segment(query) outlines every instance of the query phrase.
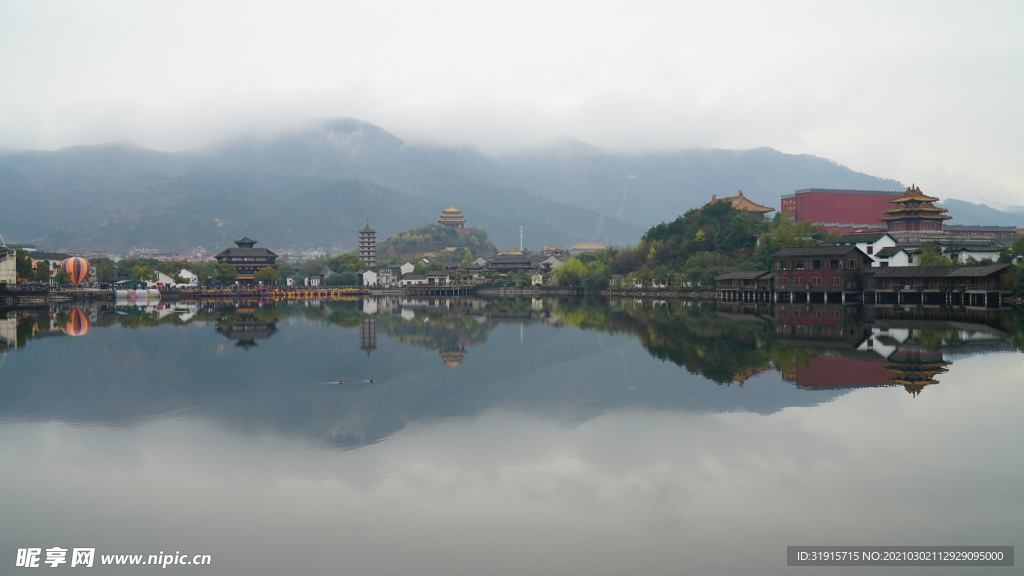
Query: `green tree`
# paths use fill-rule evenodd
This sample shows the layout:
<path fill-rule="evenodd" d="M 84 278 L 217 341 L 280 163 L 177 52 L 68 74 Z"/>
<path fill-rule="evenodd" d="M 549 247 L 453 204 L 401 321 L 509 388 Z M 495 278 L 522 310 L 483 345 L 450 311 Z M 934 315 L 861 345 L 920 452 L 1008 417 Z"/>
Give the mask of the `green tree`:
<path fill-rule="evenodd" d="M 70 275 L 63 268 L 59 268 L 54 274 L 52 278 L 57 284 L 64 285 L 68 284 L 70 281 Z"/>
<path fill-rule="evenodd" d="M 684 278 L 694 287 L 713 287 L 715 278 L 724 273 L 738 269 L 735 262 L 729 255 L 716 252 L 699 252 L 686 262 L 683 272 Z"/>
<path fill-rule="evenodd" d="M 16 250 L 16 273 L 18 278 L 31 279 L 33 276 L 32 260 L 27 255 L 26 251 L 22 250 Z"/>
<path fill-rule="evenodd" d="M 356 272 L 365 268 L 365 265 L 359 257 L 353 254 L 343 254 L 327 260 L 327 266 L 334 272 Z"/>
<path fill-rule="evenodd" d="M 127 279 L 131 277 L 132 270 L 137 267 L 147 267 L 156 271 L 159 268 L 160 262 L 154 259 L 146 258 L 128 258 L 120 261 L 115 264 L 115 268 L 117 272 L 118 277 Z"/>
<path fill-rule="evenodd" d="M 331 274 L 325 279 L 325 284 L 333 286 L 349 286 L 356 285 L 360 282 L 358 276 L 353 272 L 336 272 Z"/>
<path fill-rule="evenodd" d="M 95 267 L 97 280 L 102 283 L 107 283 L 115 281 L 117 277 L 116 269 L 112 263 L 108 261 L 109 262 L 100 262 L 94 265 Z"/>
<path fill-rule="evenodd" d="M 287 278 L 296 275 L 296 270 L 294 266 L 287 262 L 277 263 L 277 270 L 281 278 Z"/>
<path fill-rule="evenodd" d="M 213 272 L 214 280 L 223 283 L 232 282 L 237 278 L 238 274 L 237 268 L 231 264 L 218 262 L 214 267 Z"/>
<path fill-rule="evenodd" d="M 1019 236 L 1014 242 L 1011 247 L 1011 251 L 1013 256 L 1019 256 L 1024 255 L 1024 236 Z"/>
<path fill-rule="evenodd" d="M 254 280 L 263 282 L 266 284 L 272 284 L 277 282 L 280 278 L 279 272 L 272 267 L 266 266 L 257 271 L 253 276 Z"/>
<path fill-rule="evenodd" d="M 553 272 L 554 278 L 558 286 L 579 286 L 588 274 L 586 266 L 577 258 L 571 258 Z"/>
<path fill-rule="evenodd" d="M 33 277 L 36 282 L 47 283 L 50 279 L 50 266 L 48 261 L 38 261 Z"/>
<path fill-rule="evenodd" d="M 131 279 L 134 280 L 148 282 L 156 282 L 159 277 L 156 271 L 148 266 L 136 266 L 131 269 Z"/>
<path fill-rule="evenodd" d="M 941 246 L 936 242 L 926 242 L 921 245 L 920 252 L 918 256 L 918 266 L 951 266 L 955 264 L 951 259 L 941 254 Z"/>
<path fill-rule="evenodd" d="M 1016 265 L 1015 284 L 1016 293 L 1024 295 L 1024 264 Z"/>

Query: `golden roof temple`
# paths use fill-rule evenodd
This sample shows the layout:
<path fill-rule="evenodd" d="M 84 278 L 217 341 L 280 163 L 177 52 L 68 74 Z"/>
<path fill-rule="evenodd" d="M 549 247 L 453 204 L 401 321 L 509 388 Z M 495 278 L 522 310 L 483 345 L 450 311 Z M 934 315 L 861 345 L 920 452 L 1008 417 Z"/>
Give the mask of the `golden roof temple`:
<path fill-rule="evenodd" d="M 888 201 L 897 205 L 885 211 L 879 220 L 887 223 L 888 231 L 931 230 L 935 231 L 942 230 L 942 222 L 953 218 L 946 214 L 947 209 L 933 206 L 931 202 L 937 202 L 938 198 L 925 195 L 916 185 L 911 185 L 902 196 Z"/>
<path fill-rule="evenodd" d="M 466 220 L 461 211 L 453 206 L 451 206 L 442 211 L 442 214 L 438 221 L 438 223 L 444 226 L 456 229 L 461 229 L 465 227 Z"/>
<path fill-rule="evenodd" d="M 714 194 L 709 204 L 717 202 L 729 202 L 735 208 L 743 211 L 759 213 L 763 215 L 768 213 L 774 211 L 774 208 L 769 207 L 758 204 L 750 200 L 744 196 L 743 190 L 739 190 L 737 196 L 724 197 L 720 199 Z"/>

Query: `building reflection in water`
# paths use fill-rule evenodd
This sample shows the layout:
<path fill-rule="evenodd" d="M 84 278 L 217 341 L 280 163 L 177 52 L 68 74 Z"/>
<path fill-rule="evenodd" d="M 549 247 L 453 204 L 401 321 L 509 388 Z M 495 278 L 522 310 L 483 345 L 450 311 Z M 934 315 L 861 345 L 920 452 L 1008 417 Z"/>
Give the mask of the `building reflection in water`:
<path fill-rule="evenodd" d="M 360 326 L 360 350 L 366 352 L 368 359 L 371 352 L 377 348 L 376 341 L 376 318 L 370 316 L 365 319 Z"/>
<path fill-rule="evenodd" d="M 262 320 L 257 317 L 255 308 L 237 308 L 235 312 L 236 316 L 233 320 L 217 325 L 216 331 L 231 340 L 237 341 L 235 345 L 247 350 L 257 346 L 256 340 L 266 339 L 277 332 L 276 322 Z"/>
<path fill-rule="evenodd" d="M 862 306 L 858 304 L 780 304 L 720 303 L 717 307 L 719 315 L 730 319 L 771 324 L 776 357 L 787 359 L 781 369 L 783 378 L 801 388 L 812 390 L 858 387 L 877 387 L 900 386 L 915 397 L 927 386 L 936 384 L 952 363 L 945 355 L 963 356 L 1016 350 L 1012 344 L 1005 311 L 933 307 Z M 749 378 L 746 373 L 736 373 L 736 381 L 742 382 Z"/>
<path fill-rule="evenodd" d="M 459 346 L 442 349 L 439 353 L 445 365 L 451 368 L 455 368 L 462 364 L 467 353 L 463 344 L 460 344 Z"/>

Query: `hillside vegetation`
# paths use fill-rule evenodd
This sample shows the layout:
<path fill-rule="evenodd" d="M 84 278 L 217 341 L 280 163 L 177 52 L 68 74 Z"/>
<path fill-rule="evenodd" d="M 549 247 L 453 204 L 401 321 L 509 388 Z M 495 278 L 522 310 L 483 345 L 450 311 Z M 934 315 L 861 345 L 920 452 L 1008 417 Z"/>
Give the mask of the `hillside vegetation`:
<path fill-rule="evenodd" d="M 405 232 L 395 235 L 378 245 L 378 261 L 399 263 L 413 260 L 426 253 L 443 253 L 447 248 L 466 249 L 457 252 L 464 257 L 471 253 L 476 255 L 489 256 L 496 254 L 497 250 L 488 238 L 486 231 L 479 228 L 472 228 L 463 232 L 438 224 L 424 226 L 410 229 Z"/>

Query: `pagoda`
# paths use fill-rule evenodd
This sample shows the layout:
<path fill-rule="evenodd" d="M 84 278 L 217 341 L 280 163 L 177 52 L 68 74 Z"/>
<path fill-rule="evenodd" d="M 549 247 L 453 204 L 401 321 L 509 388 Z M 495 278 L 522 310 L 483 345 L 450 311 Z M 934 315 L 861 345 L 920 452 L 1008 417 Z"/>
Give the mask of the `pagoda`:
<path fill-rule="evenodd" d="M 234 241 L 237 247 L 224 250 L 215 256 L 217 262 L 230 264 L 234 266 L 238 273 L 237 280 L 252 280 L 255 273 L 262 268 L 270 266 L 276 269 L 276 262 L 277 254 L 265 248 L 255 248 L 254 244 L 258 241 L 244 237 L 240 240 Z"/>
<path fill-rule="evenodd" d="M 937 384 L 936 376 L 949 371 L 946 367 L 953 363 L 944 360 L 942 350 L 934 351 L 916 347 L 901 347 L 884 362 L 885 370 L 893 375 L 891 382 L 899 385 L 903 385 L 907 392 L 916 397 L 928 385 Z"/>
<path fill-rule="evenodd" d="M 735 208 L 742 211 L 757 213 L 763 216 L 770 212 L 774 211 L 774 208 L 761 205 L 754 202 L 745 197 L 742 189 L 734 196 L 724 197 L 720 199 L 713 195 L 710 204 L 717 202 L 728 202 Z"/>
<path fill-rule="evenodd" d="M 443 211 L 438 223 L 444 226 L 459 230 L 464 229 L 466 221 L 461 211 L 453 206 L 451 206 Z"/>
<path fill-rule="evenodd" d="M 462 364 L 467 353 L 464 345 L 461 344 L 457 346 L 442 349 L 439 353 L 444 364 L 450 368 L 456 368 Z"/>
<path fill-rule="evenodd" d="M 924 195 L 916 185 L 911 185 L 902 196 L 888 200 L 897 206 L 884 211 L 880 220 L 886 223 L 888 232 L 921 231 L 927 231 L 938 232 L 943 230 L 943 221 L 953 218 L 946 214 L 947 209 L 933 206 L 932 203 L 940 199 Z"/>
<path fill-rule="evenodd" d="M 366 227 L 359 231 L 359 256 L 363 263 L 368 268 L 376 267 L 377 262 L 376 251 L 377 244 L 375 236 L 376 232 L 369 227 L 367 222 Z"/>

